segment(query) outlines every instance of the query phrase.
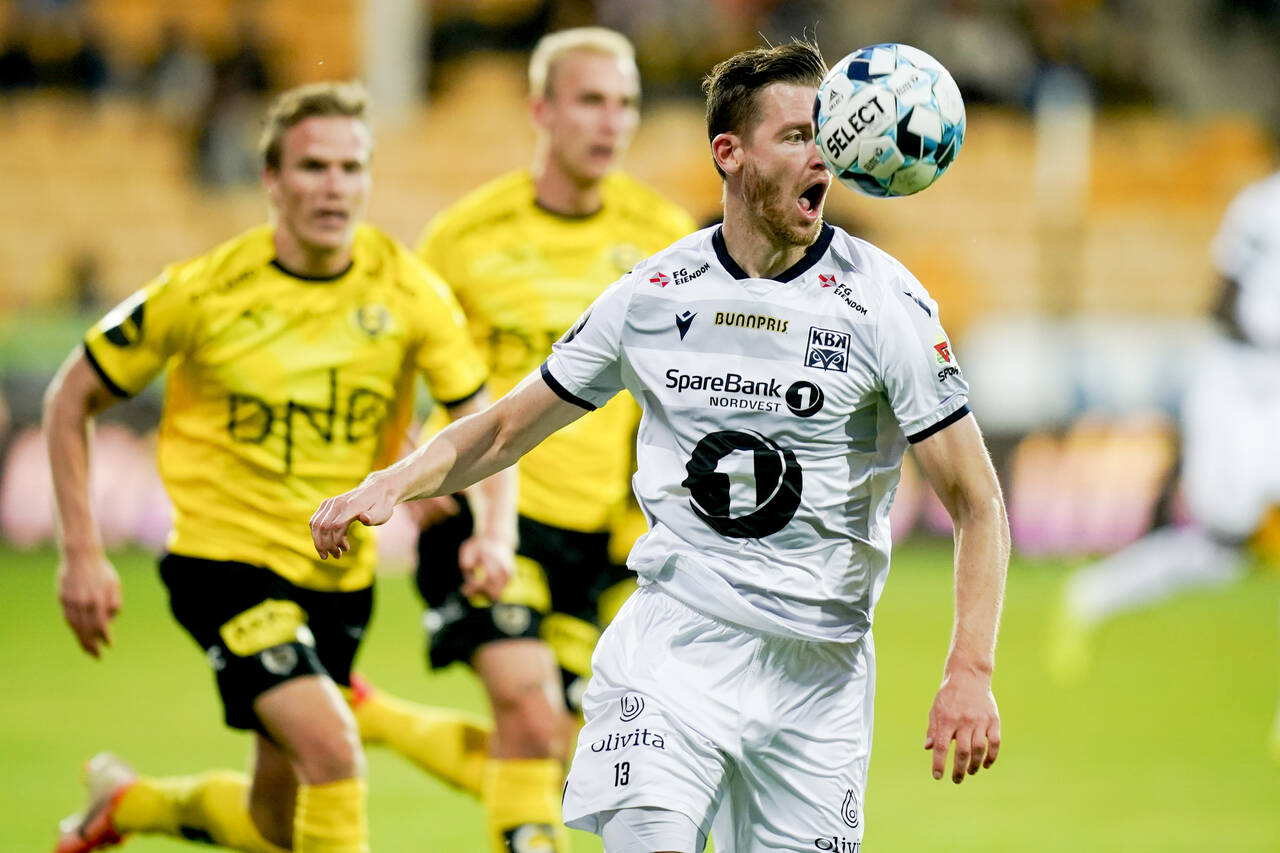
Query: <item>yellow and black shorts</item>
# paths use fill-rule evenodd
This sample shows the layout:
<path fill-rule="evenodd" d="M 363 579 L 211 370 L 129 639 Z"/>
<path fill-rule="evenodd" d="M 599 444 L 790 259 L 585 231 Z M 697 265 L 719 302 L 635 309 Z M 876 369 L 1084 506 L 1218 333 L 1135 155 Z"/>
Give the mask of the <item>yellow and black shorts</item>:
<path fill-rule="evenodd" d="M 309 675 L 327 675 L 340 685 L 349 687 L 352 664 L 372 611 L 373 587 L 349 592 L 327 592 L 298 587 L 269 569 L 234 561 L 215 561 L 167 553 L 160 561 L 160 576 L 169 590 L 171 612 L 201 648 L 215 674 L 227 726 L 264 731 L 252 706 L 259 695 L 288 680 Z"/>
<path fill-rule="evenodd" d="M 469 662 L 477 649 L 487 643 L 517 638 L 541 638 L 554 650 L 561 668 L 568 704 L 576 709 L 590 671 L 590 657 L 600 633 L 601 599 L 620 585 L 625 589 L 634 575 L 609 558 L 609 531 L 587 533 L 550 526 L 522 516 L 518 519 L 519 544 L 515 573 L 498 602 L 464 598 L 458 590 L 463 577 L 456 561 L 459 547 L 472 533 L 473 522 L 464 497 L 457 495 L 461 512 L 419 534 L 416 585 L 429 609 L 424 617 L 429 664 L 438 669 L 457 661 Z"/>

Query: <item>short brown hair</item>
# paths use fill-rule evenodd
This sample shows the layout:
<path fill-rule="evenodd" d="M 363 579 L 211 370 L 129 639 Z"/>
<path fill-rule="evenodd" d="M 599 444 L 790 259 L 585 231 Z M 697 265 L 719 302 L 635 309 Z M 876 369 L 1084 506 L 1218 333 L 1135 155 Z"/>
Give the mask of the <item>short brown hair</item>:
<path fill-rule="evenodd" d="M 258 146 L 263 165 L 268 169 L 275 170 L 279 168 L 284 134 L 291 128 L 308 118 L 316 116 L 344 116 L 366 121 L 368 95 L 363 85 L 357 82 L 326 81 L 299 86 L 282 93 L 269 108 Z"/>
<path fill-rule="evenodd" d="M 827 67 L 816 44 L 809 40 L 797 39 L 787 44 L 757 48 L 741 52 L 717 64 L 703 80 L 702 87 L 706 95 L 706 119 L 709 141 L 724 132 L 749 133 L 759 119 L 760 109 L 757 94 L 772 83 L 787 83 L 817 87 L 827 73 Z M 717 171 L 724 174 L 717 163 Z"/>

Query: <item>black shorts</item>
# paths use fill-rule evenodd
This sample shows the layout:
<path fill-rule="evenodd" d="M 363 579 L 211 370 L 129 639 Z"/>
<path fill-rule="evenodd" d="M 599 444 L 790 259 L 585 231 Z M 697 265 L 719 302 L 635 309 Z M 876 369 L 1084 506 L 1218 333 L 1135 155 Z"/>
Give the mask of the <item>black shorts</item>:
<path fill-rule="evenodd" d="M 234 728 L 264 731 L 252 707 L 258 695 L 291 679 L 309 675 L 327 675 L 340 685 L 349 687 L 352 664 L 369 620 L 373 602 L 373 587 L 349 592 L 325 592 L 299 587 L 269 569 L 233 561 L 218 561 L 168 554 L 160 560 L 160 576 L 169 590 L 171 612 L 201 648 L 215 674 L 227 724 Z"/>
<path fill-rule="evenodd" d="M 519 638 L 542 638 L 550 644 L 560 660 L 567 683 L 587 673 L 589 655 L 599 631 L 598 607 L 601 595 L 614 584 L 633 576 L 628 569 L 609 560 L 609 532 L 585 533 L 546 525 L 523 516 L 519 517 L 518 577 L 512 581 L 500 601 L 492 605 L 476 605 L 458 592 L 463 577 L 456 561 L 459 546 L 472 532 L 473 520 L 464 497 L 458 496 L 461 512 L 419 534 L 416 587 L 430 609 L 425 620 L 428 630 L 428 660 L 434 669 L 458 661 L 469 662 L 477 649 L 488 642 Z M 529 604 L 530 597 L 521 593 L 530 582 L 526 568 L 535 571 L 547 606 Z"/>

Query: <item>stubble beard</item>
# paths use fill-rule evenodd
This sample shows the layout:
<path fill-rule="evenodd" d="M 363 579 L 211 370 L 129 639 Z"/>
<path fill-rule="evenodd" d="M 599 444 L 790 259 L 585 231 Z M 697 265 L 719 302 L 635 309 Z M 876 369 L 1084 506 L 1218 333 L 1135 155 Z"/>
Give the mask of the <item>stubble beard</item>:
<path fill-rule="evenodd" d="M 753 163 L 746 163 L 743 172 L 743 195 L 748 209 L 755 220 L 759 229 L 777 246 L 808 247 L 814 243 L 821 230 L 821 216 L 813 224 L 797 225 L 788 221 L 795 216 L 794 201 L 784 200 L 781 180 L 764 175 Z"/>

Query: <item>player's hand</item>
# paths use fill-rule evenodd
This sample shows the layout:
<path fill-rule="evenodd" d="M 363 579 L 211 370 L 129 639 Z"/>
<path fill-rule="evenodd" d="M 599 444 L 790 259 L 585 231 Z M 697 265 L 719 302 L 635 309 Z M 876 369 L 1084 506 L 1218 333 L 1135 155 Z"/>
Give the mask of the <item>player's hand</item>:
<path fill-rule="evenodd" d="M 463 542 L 458 551 L 458 563 L 464 579 L 461 591 L 467 597 L 482 593 L 496 602 L 514 570 L 514 547 L 509 543 L 484 537 L 471 537 Z"/>
<path fill-rule="evenodd" d="M 989 676 L 972 673 L 946 675 L 935 698 L 929 717 L 929 723 L 924 749 L 932 751 L 932 770 L 934 779 L 941 779 L 946 768 L 946 758 L 951 742 L 956 742 L 951 778 L 957 785 L 968 775 L 976 774 L 980 768 L 990 768 L 996 760 L 1001 742 L 999 714 L 991 688 Z"/>
<path fill-rule="evenodd" d="M 406 501 L 402 507 L 420 530 L 425 530 L 459 514 L 461 509 L 457 499 L 450 495 Z"/>
<path fill-rule="evenodd" d="M 83 650 L 94 658 L 100 658 L 100 645 L 110 646 L 110 623 L 122 606 L 122 591 L 118 573 L 104 555 L 100 553 L 90 557 L 65 558 L 60 565 L 57 576 L 58 597 L 65 617 Z"/>
<path fill-rule="evenodd" d="M 326 499 L 315 512 L 309 522 L 315 548 L 323 560 L 329 557 L 339 558 L 350 549 L 348 530 L 351 523 L 358 522 L 367 526 L 376 526 L 386 523 L 390 518 L 397 502 L 396 497 L 384 481 L 371 476 L 358 487 L 341 495 Z"/>

